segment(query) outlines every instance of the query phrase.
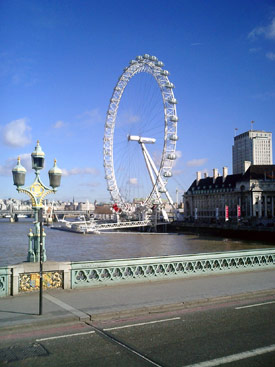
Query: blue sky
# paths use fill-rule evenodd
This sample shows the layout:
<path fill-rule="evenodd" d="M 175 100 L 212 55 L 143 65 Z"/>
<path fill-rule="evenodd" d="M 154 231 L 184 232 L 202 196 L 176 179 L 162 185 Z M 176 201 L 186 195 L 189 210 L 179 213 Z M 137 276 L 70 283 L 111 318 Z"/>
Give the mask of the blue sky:
<path fill-rule="evenodd" d="M 5 198 L 11 197 L 24 198 L 15 191 L 10 172 L 16 162 L 16 157 L 20 154 L 26 169 L 30 166 L 29 156 L 39 139 L 46 156 L 46 168 L 42 172 L 42 180 L 48 185 L 47 170 L 52 167 L 53 159 L 57 158 L 58 166 L 64 170 L 61 187 L 56 195 L 57 199 L 68 200 L 75 196 L 75 200 L 108 201 L 109 197 L 104 178 L 102 150 L 105 117 L 113 89 L 125 66 L 138 55 L 148 53 L 161 59 L 170 73 L 170 79 L 175 85 L 174 93 L 178 101 L 177 109 L 179 118 L 178 129 L 179 140 L 177 145 L 178 157 L 174 177 L 168 182 L 168 189 L 175 200 L 176 187 L 181 194 L 192 182 L 198 170 L 211 172 L 216 167 L 221 172 L 223 166 L 228 166 L 231 173 L 231 152 L 235 127 L 240 133 L 250 129 L 250 121 L 255 120 L 254 128 L 272 132 L 275 136 L 275 4 L 273 0 L 176 0 L 169 2 L 161 0 L 104 1 L 64 1 L 10 0 L 0 2 L 0 197 Z M 28 171 L 26 183 L 31 183 L 34 175 Z"/>

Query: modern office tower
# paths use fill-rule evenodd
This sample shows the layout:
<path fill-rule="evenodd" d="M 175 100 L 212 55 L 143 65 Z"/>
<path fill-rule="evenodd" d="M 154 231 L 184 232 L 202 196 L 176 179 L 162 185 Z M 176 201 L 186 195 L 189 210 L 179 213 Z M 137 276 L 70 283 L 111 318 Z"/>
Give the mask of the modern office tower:
<path fill-rule="evenodd" d="M 234 137 L 234 145 L 232 146 L 233 170 L 233 174 L 238 174 L 244 172 L 245 162 L 247 162 L 246 166 L 248 169 L 249 164 L 254 165 L 272 165 L 272 133 L 258 130 L 251 130 Z"/>

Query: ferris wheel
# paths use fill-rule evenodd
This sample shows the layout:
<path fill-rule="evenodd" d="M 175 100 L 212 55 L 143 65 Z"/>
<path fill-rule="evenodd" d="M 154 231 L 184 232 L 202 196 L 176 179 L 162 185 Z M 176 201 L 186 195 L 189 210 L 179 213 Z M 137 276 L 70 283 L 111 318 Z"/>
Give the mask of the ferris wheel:
<path fill-rule="evenodd" d="M 174 204 L 166 186 L 172 174 L 172 168 L 176 158 L 177 126 L 178 118 L 176 108 L 177 101 L 173 93 L 174 85 L 169 79 L 169 72 L 163 69 L 164 64 L 155 57 L 146 54 L 142 56 L 137 56 L 135 60 L 131 60 L 129 64 L 123 71 L 113 91 L 106 117 L 103 148 L 105 176 L 107 187 L 113 201 L 118 207 L 127 212 L 132 202 L 139 199 L 148 207 L 154 204 L 162 204 L 164 198 L 166 197 L 170 204 Z"/>

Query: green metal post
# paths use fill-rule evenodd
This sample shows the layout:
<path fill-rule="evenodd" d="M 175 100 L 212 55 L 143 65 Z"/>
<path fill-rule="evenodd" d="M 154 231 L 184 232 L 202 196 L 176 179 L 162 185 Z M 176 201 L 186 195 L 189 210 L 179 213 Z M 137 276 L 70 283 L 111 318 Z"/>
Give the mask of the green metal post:
<path fill-rule="evenodd" d="M 43 301 L 42 303 L 43 297 L 42 299 L 43 293 L 43 210 L 41 207 L 39 210 L 40 234 L 40 244 L 39 249 L 40 254 L 39 258 L 40 264 L 40 283 L 39 302 L 39 315 L 42 315 L 43 309 Z"/>

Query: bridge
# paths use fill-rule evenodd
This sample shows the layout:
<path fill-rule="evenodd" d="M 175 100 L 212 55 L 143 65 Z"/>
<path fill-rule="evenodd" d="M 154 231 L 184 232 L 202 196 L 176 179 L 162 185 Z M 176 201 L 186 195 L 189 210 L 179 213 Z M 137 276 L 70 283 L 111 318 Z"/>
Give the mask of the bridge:
<path fill-rule="evenodd" d="M 18 221 L 21 215 L 22 216 L 32 217 L 33 215 L 33 210 L 31 209 L 16 209 L 10 208 L 12 209 L 4 210 L 0 210 L 0 218 L 10 218 L 12 222 L 13 221 Z M 58 218 L 62 216 L 72 216 L 70 217 L 79 216 L 84 216 L 89 218 L 91 213 L 90 211 L 86 210 L 77 210 L 73 211 L 63 210 L 54 210 L 50 214 L 51 217 L 57 216 Z M 47 215 L 45 212 L 44 216 L 46 217 Z"/>

